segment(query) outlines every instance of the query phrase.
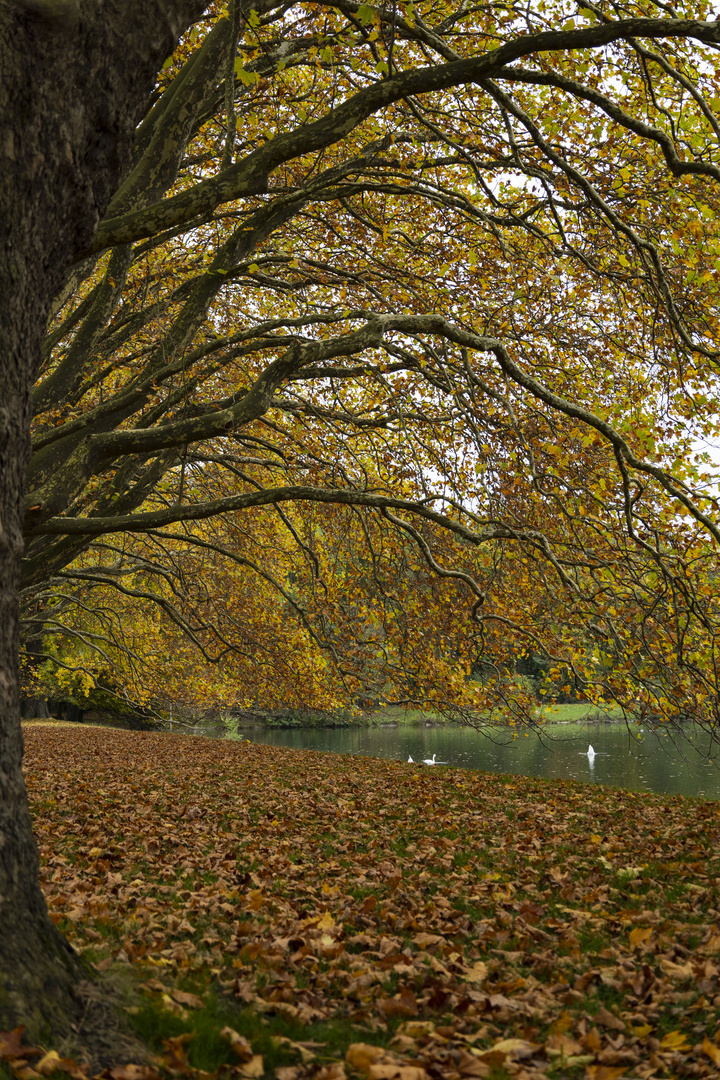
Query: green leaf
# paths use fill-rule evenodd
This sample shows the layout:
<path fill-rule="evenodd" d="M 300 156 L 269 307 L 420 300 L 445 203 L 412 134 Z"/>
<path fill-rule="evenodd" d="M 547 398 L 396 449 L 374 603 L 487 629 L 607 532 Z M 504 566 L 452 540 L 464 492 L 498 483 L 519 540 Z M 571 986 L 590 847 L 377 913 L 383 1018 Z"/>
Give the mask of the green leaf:
<path fill-rule="evenodd" d="M 257 72 L 251 72 L 244 68 L 242 59 L 236 58 L 234 66 L 235 77 L 245 86 L 250 86 L 256 84 L 259 80 L 259 76 Z"/>
<path fill-rule="evenodd" d="M 357 18 L 363 26 L 367 26 L 373 22 L 375 17 L 375 8 L 368 4 L 362 3 L 358 9 L 357 14 Z"/>

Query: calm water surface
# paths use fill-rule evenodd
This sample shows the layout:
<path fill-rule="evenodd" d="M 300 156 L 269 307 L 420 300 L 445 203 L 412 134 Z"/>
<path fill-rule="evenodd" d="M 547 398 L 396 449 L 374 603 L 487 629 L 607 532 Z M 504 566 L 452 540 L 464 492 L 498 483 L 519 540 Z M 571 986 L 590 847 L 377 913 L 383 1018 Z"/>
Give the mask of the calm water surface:
<path fill-rule="evenodd" d="M 377 757 L 405 761 L 411 756 L 417 762 L 433 756 L 453 767 L 563 779 L 571 779 L 592 784 L 609 784 L 629 789 L 720 799 L 720 747 L 715 748 L 716 758 L 710 753 L 707 738 L 698 733 L 691 740 L 679 739 L 676 744 L 666 735 L 658 735 L 647 729 L 629 734 L 623 724 L 558 724 L 550 727 L 542 738 L 534 734 L 510 740 L 496 734 L 492 738 L 468 728 L 452 726 L 315 729 L 257 729 L 244 733 L 249 740 L 271 745 Z M 588 760 L 587 751 L 590 742 L 597 753 L 593 761 Z"/>

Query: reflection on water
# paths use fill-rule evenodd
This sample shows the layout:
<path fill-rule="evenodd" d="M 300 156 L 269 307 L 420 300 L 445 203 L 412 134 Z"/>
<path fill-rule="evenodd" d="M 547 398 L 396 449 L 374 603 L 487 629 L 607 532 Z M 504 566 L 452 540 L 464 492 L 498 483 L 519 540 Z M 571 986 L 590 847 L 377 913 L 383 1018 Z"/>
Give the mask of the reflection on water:
<path fill-rule="evenodd" d="M 532 733 L 511 740 L 496 733 L 492 738 L 468 728 L 452 726 L 315 729 L 256 729 L 245 733 L 249 740 L 272 745 L 378 757 L 407 762 L 410 756 L 417 762 L 434 757 L 456 767 L 605 784 L 636 790 L 720 799 L 720 746 L 714 759 L 706 736 L 697 731 L 692 739 L 673 740 L 668 734 L 636 729 L 629 732 L 623 724 L 584 725 L 580 724 L 558 724 L 548 728 L 542 737 Z M 587 753 L 591 744 L 595 754 Z"/>

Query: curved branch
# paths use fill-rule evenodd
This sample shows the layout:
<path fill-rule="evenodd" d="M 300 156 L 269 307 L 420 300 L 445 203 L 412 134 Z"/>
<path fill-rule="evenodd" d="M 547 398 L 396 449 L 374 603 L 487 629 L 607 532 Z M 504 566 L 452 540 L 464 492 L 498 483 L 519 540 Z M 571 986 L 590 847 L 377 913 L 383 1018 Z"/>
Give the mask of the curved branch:
<path fill-rule="evenodd" d="M 223 203 L 267 191 L 268 177 L 278 166 L 294 158 L 325 148 L 340 140 L 375 112 L 407 97 L 484 81 L 521 57 L 560 50 L 598 48 L 629 37 L 663 38 L 690 37 L 708 44 L 720 44 L 720 23 L 679 19 L 624 19 L 583 29 L 544 31 L 515 39 L 480 57 L 400 73 L 363 89 L 319 120 L 278 136 L 252 152 L 243 160 L 187 191 L 142 210 L 105 220 L 100 224 L 93 242 L 84 257 L 114 245 L 146 238 L 162 230 L 202 219 Z"/>
<path fill-rule="evenodd" d="M 535 539 L 535 534 L 530 531 L 519 532 L 505 526 L 494 525 L 481 532 L 477 532 L 421 503 L 360 490 L 328 489 L 303 486 L 287 486 L 250 492 L 197 504 L 191 504 L 119 517 L 53 518 L 36 527 L 30 535 L 74 535 L 91 536 L 114 532 L 146 532 L 179 521 L 203 520 L 218 515 L 262 506 L 301 501 L 397 509 L 422 517 L 439 525 L 471 543 L 478 544 L 494 539 Z"/>

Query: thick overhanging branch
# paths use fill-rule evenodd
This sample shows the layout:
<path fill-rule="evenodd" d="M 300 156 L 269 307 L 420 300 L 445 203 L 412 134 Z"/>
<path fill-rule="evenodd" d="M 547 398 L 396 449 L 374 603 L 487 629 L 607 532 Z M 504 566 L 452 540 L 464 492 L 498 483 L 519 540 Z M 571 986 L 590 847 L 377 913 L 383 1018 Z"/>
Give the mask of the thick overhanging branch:
<path fill-rule="evenodd" d="M 88 437 L 82 441 L 61 471 L 27 496 L 27 524 L 30 529 L 44 518 L 52 517 L 62 509 L 90 477 L 111 461 L 130 454 L 152 454 L 168 448 L 186 445 L 226 435 L 260 417 L 270 408 L 275 391 L 286 379 L 306 363 L 317 364 L 336 356 L 350 355 L 379 344 L 383 333 L 376 319 L 370 319 L 365 326 L 340 338 L 317 342 L 295 343 L 284 354 L 269 365 L 245 394 L 230 407 L 200 416 L 145 428 L 117 431 Z"/>
<path fill-rule="evenodd" d="M 363 327 L 337 338 L 293 345 L 267 368 L 243 397 L 229 408 L 194 418 L 144 429 L 114 432 L 85 440 L 71 459 L 73 468 L 28 496 L 27 536 L 79 532 L 91 536 L 103 531 L 123 531 L 139 527 L 144 515 L 125 515 L 120 517 L 70 518 L 56 516 L 68 503 L 66 486 L 70 480 L 76 486 L 104 464 L 128 454 L 152 454 L 162 450 L 226 435 L 263 415 L 271 406 L 274 393 L 284 381 L 301 371 L 305 364 L 316 365 L 334 357 L 351 355 L 380 345 L 384 336 L 393 331 L 410 335 L 435 334 L 473 351 L 492 352 L 506 375 L 549 407 L 594 429 L 611 445 L 619 461 L 638 471 L 651 476 L 720 542 L 720 529 L 696 504 L 687 489 L 664 470 L 638 457 L 623 437 L 605 420 L 578 404 L 560 396 L 525 371 L 513 360 L 502 342 L 463 330 L 437 315 L 420 316 L 370 315 Z M 153 520 L 153 526 L 193 516 L 188 506 L 184 512 L 160 521 Z M 231 506 L 223 506 L 207 512 L 195 511 L 198 517 L 211 516 Z"/>
<path fill-rule="evenodd" d="M 288 486 L 259 490 L 197 504 L 185 504 L 164 509 L 117 517 L 53 518 L 32 530 L 31 537 L 45 535 L 67 535 L 90 536 L 116 532 L 146 532 L 180 521 L 203 520 L 217 515 L 288 502 L 311 502 L 401 510 L 432 522 L 448 530 L 469 543 L 477 544 L 496 539 L 534 539 L 536 535 L 530 532 L 521 533 L 500 525 L 493 525 L 482 531 L 473 530 L 422 503 L 360 490 L 333 489 L 305 486 Z"/>
<path fill-rule="evenodd" d="M 279 197 L 248 215 L 223 245 L 209 268 L 192 282 L 185 282 L 171 294 L 167 305 L 183 298 L 183 308 L 164 337 L 156 346 L 143 370 L 107 401 L 101 401 L 78 418 L 41 433 L 34 445 L 34 454 L 28 469 L 28 485 L 35 493 L 29 505 L 48 505 L 47 492 L 39 494 L 49 476 L 54 478 L 49 482 L 59 492 L 61 482 L 60 473 L 68 474 L 66 464 L 75 452 L 72 468 L 76 479 L 87 478 L 88 444 L 80 445 L 83 438 L 115 431 L 146 403 L 148 396 L 207 353 L 222 346 L 221 339 L 204 349 L 184 351 L 182 343 L 189 343 L 218 292 L 232 279 L 236 263 L 272 232 L 288 221 L 309 201 L 323 196 L 325 185 L 354 170 L 366 157 L 354 158 L 317 176 L 304 190 Z M 91 324 L 83 323 L 67 355 L 51 375 L 37 387 L 34 396 L 34 408 L 55 406 L 61 400 L 57 392 L 58 383 L 77 380 L 92 357 L 90 337 L 97 333 L 97 319 L 88 315 Z M 144 431 L 175 403 L 167 399 L 141 427 Z M 116 293 L 117 285 L 112 276 L 112 260 L 122 255 L 122 250 L 113 254 L 106 279 L 111 296 Z M 256 347 L 263 348 L 273 343 L 259 341 L 260 327 L 247 334 L 233 337 L 228 342 L 254 335 Z M 365 155 L 372 155 L 388 141 L 382 138 L 365 147 Z M 323 320 L 321 315 L 316 319 L 295 320 L 299 326 Z M 96 443 L 93 450 L 97 460 L 102 460 L 103 449 Z M 150 321 L 156 314 L 154 304 L 143 315 Z M 59 444 L 50 454 L 42 449 L 52 443 Z M 214 412 L 218 420 L 218 409 L 207 408 L 205 414 Z M 133 330 L 139 331 L 142 325 L 138 320 Z M 234 405 L 242 395 L 243 391 L 235 395 Z M 105 350 L 110 346 L 107 340 L 101 343 Z M 226 351 L 225 362 L 234 354 Z M 187 442 L 196 436 L 188 435 Z"/>
<path fill-rule="evenodd" d="M 220 18 L 198 48 L 188 59 L 171 84 L 138 128 L 135 143 L 135 160 L 129 173 L 108 207 L 108 216 L 115 216 L 125 211 L 142 209 L 168 189 L 176 178 L 185 149 L 194 129 L 197 114 L 208 95 L 218 82 L 218 74 L 230 45 L 232 28 L 230 19 Z"/>
<path fill-rule="evenodd" d="M 710 44 L 720 44 L 720 23 L 695 20 L 673 19 L 625 19 L 581 29 L 546 31 L 517 38 L 482 56 L 400 73 L 363 89 L 319 120 L 278 136 L 252 152 L 243 160 L 189 190 L 147 208 L 103 221 L 86 256 L 117 244 L 135 241 L 211 213 L 221 204 L 267 191 L 268 177 L 280 165 L 297 157 L 323 149 L 342 139 L 372 114 L 407 97 L 482 82 L 520 58 L 540 53 L 564 50 L 600 48 L 613 42 L 633 37 L 656 38 L 692 38 Z"/>

